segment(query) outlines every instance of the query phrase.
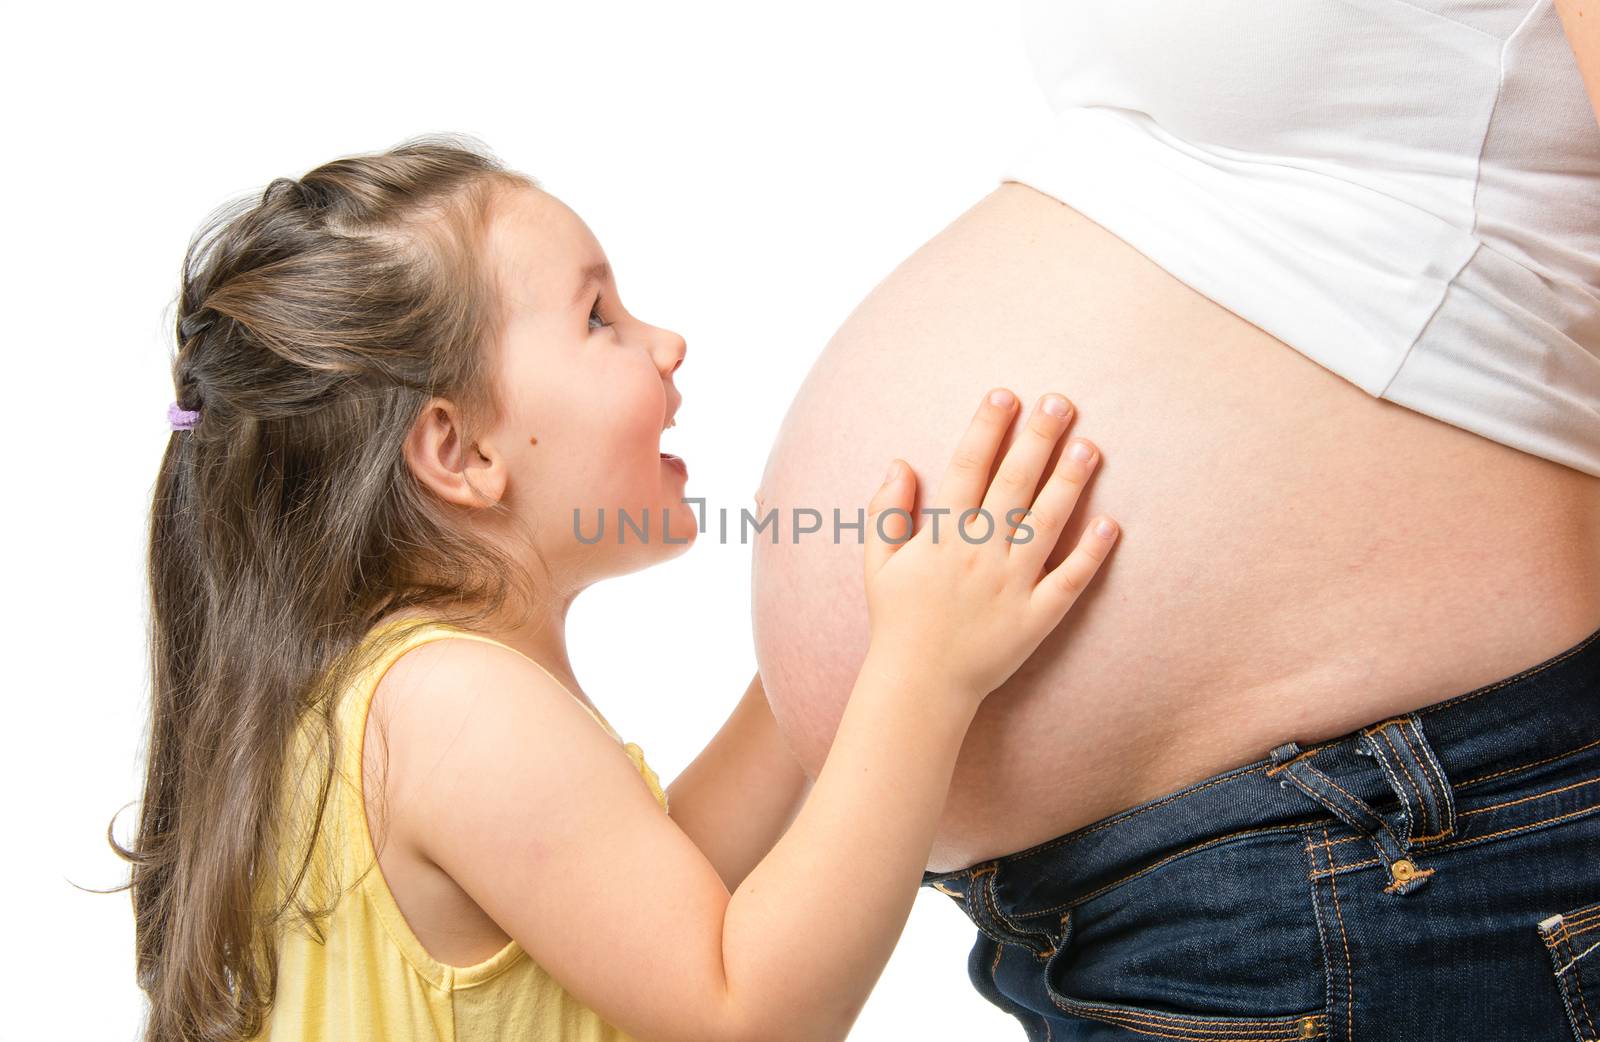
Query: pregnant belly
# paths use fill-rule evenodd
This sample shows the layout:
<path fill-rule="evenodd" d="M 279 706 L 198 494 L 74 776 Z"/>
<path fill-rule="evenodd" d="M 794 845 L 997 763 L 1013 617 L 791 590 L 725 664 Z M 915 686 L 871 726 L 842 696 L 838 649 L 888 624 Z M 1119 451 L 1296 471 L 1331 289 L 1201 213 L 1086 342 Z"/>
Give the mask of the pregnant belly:
<path fill-rule="evenodd" d="M 1095 511 L 1116 517 L 1123 533 L 1095 582 L 1035 655 L 980 708 L 961 752 L 928 867 L 942 872 L 1040 842 L 1264 755 L 1277 743 L 1319 741 L 1504 677 L 1567 648 L 1600 626 L 1600 480 L 1373 397 L 1182 284 L 1129 246 L 1060 202 L 1019 184 L 1006 182 L 923 246 L 868 295 L 822 352 L 793 401 L 768 460 L 757 501 L 781 526 L 753 541 L 753 609 L 757 659 L 781 729 L 810 775 L 820 770 L 868 642 L 859 542 L 850 529 L 833 539 L 833 510 L 853 519 L 895 455 L 913 465 L 925 494 L 937 483 L 984 388 L 1007 385 L 1029 405 L 1045 391 L 1061 391 L 1078 407 L 1072 430 L 1102 448 L 1100 467 L 1050 563 L 1065 555 Z M 822 531 L 797 534 L 793 511 L 809 508 L 823 515 Z"/>

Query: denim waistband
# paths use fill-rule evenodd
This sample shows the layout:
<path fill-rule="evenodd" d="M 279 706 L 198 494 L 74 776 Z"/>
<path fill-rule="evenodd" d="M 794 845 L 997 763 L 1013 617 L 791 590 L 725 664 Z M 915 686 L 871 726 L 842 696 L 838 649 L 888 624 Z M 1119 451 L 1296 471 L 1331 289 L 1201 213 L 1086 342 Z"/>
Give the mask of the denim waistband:
<path fill-rule="evenodd" d="M 1256 763 L 1230 770 L 1029 848 L 944 873 L 925 872 L 921 883 L 957 899 L 981 929 L 988 922 L 996 939 L 1047 947 L 1049 940 L 1017 934 L 1018 920 L 1065 910 L 1128 879 L 1195 850 L 1242 835 L 1340 819 L 1369 838 L 1390 870 L 1389 892 L 1404 894 L 1424 885 L 1432 871 L 1416 864 L 1429 846 L 1448 841 L 1456 832 L 1454 790 L 1600 745 L 1600 633 L 1598 629 L 1571 648 L 1518 673 L 1462 694 L 1307 747 L 1286 741 Z M 982 896 L 974 883 L 994 875 Z"/>

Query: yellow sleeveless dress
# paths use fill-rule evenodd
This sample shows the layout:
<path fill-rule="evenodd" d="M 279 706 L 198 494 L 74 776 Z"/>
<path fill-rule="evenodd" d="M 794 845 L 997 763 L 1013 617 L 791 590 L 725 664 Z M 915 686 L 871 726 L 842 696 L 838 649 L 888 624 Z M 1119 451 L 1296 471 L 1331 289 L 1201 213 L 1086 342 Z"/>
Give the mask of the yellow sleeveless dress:
<path fill-rule="evenodd" d="M 309 870 L 299 885 L 305 898 L 323 906 L 337 887 L 338 899 L 331 916 L 316 921 L 320 939 L 303 924 L 279 928 L 277 991 L 268 1020 L 256 1039 L 262 1042 L 478 1042 L 503 1039 L 530 1042 L 632 1042 L 632 1038 L 574 999 L 514 941 L 480 963 L 458 968 L 433 959 L 410 930 L 377 865 L 365 810 L 362 746 L 368 710 L 378 682 L 393 662 L 410 649 L 431 640 L 452 638 L 504 643 L 445 623 L 429 621 L 376 658 L 339 697 L 336 707 L 340 745 L 335 773 Z M 316 761 L 304 729 L 285 768 L 286 782 L 300 798 L 287 802 L 283 819 L 300 835 L 307 835 L 319 779 L 306 765 Z M 598 711 L 572 695 L 622 747 L 663 809 L 668 810 L 666 795 L 638 745 L 624 741 Z M 381 631 L 409 620 L 389 620 L 372 628 L 359 651 Z M 273 897 L 287 890 L 281 867 Z"/>

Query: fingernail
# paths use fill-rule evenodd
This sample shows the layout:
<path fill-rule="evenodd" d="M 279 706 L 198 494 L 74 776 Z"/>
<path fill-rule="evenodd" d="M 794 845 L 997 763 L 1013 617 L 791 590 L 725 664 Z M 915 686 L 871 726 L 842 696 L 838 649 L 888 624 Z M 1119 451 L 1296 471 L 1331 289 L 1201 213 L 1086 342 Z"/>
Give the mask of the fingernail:
<path fill-rule="evenodd" d="M 891 464 L 884 479 L 884 483 L 889 483 L 895 479 L 899 472 L 899 461 L 895 459 Z"/>
<path fill-rule="evenodd" d="M 1012 394 L 1007 389 L 1000 389 L 992 392 L 989 397 L 990 402 L 994 405 L 1000 407 L 1009 406 L 1013 400 Z"/>
<path fill-rule="evenodd" d="M 1088 461 L 1093 454 L 1088 445 L 1082 442 L 1073 442 L 1069 448 L 1069 455 L 1074 459 L 1080 461 Z"/>
<path fill-rule="evenodd" d="M 1067 414 L 1069 407 L 1067 402 L 1064 398 L 1053 396 L 1045 398 L 1042 407 L 1043 411 L 1058 418 L 1063 417 Z"/>
<path fill-rule="evenodd" d="M 1108 538 L 1113 535 L 1115 528 L 1109 520 L 1103 519 L 1098 522 L 1096 527 L 1096 531 L 1099 536 Z"/>

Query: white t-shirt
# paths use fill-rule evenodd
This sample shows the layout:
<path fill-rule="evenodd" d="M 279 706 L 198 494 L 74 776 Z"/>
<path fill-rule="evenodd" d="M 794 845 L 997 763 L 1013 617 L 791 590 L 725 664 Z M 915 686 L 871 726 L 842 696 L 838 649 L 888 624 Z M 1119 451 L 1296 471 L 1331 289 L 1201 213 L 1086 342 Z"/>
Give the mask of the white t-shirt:
<path fill-rule="evenodd" d="M 1054 115 L 1005 163 L 1001 179 L 1023 182 L 1064 201 L 1197 290 L 1367 392 L 1521 450 L 1600 476 L 1600 129 L 1551 0 L 1224 0 L 1213 3 L 1130 0 L 1102 3 L 1022 0 L 1028 52 Z"/>

